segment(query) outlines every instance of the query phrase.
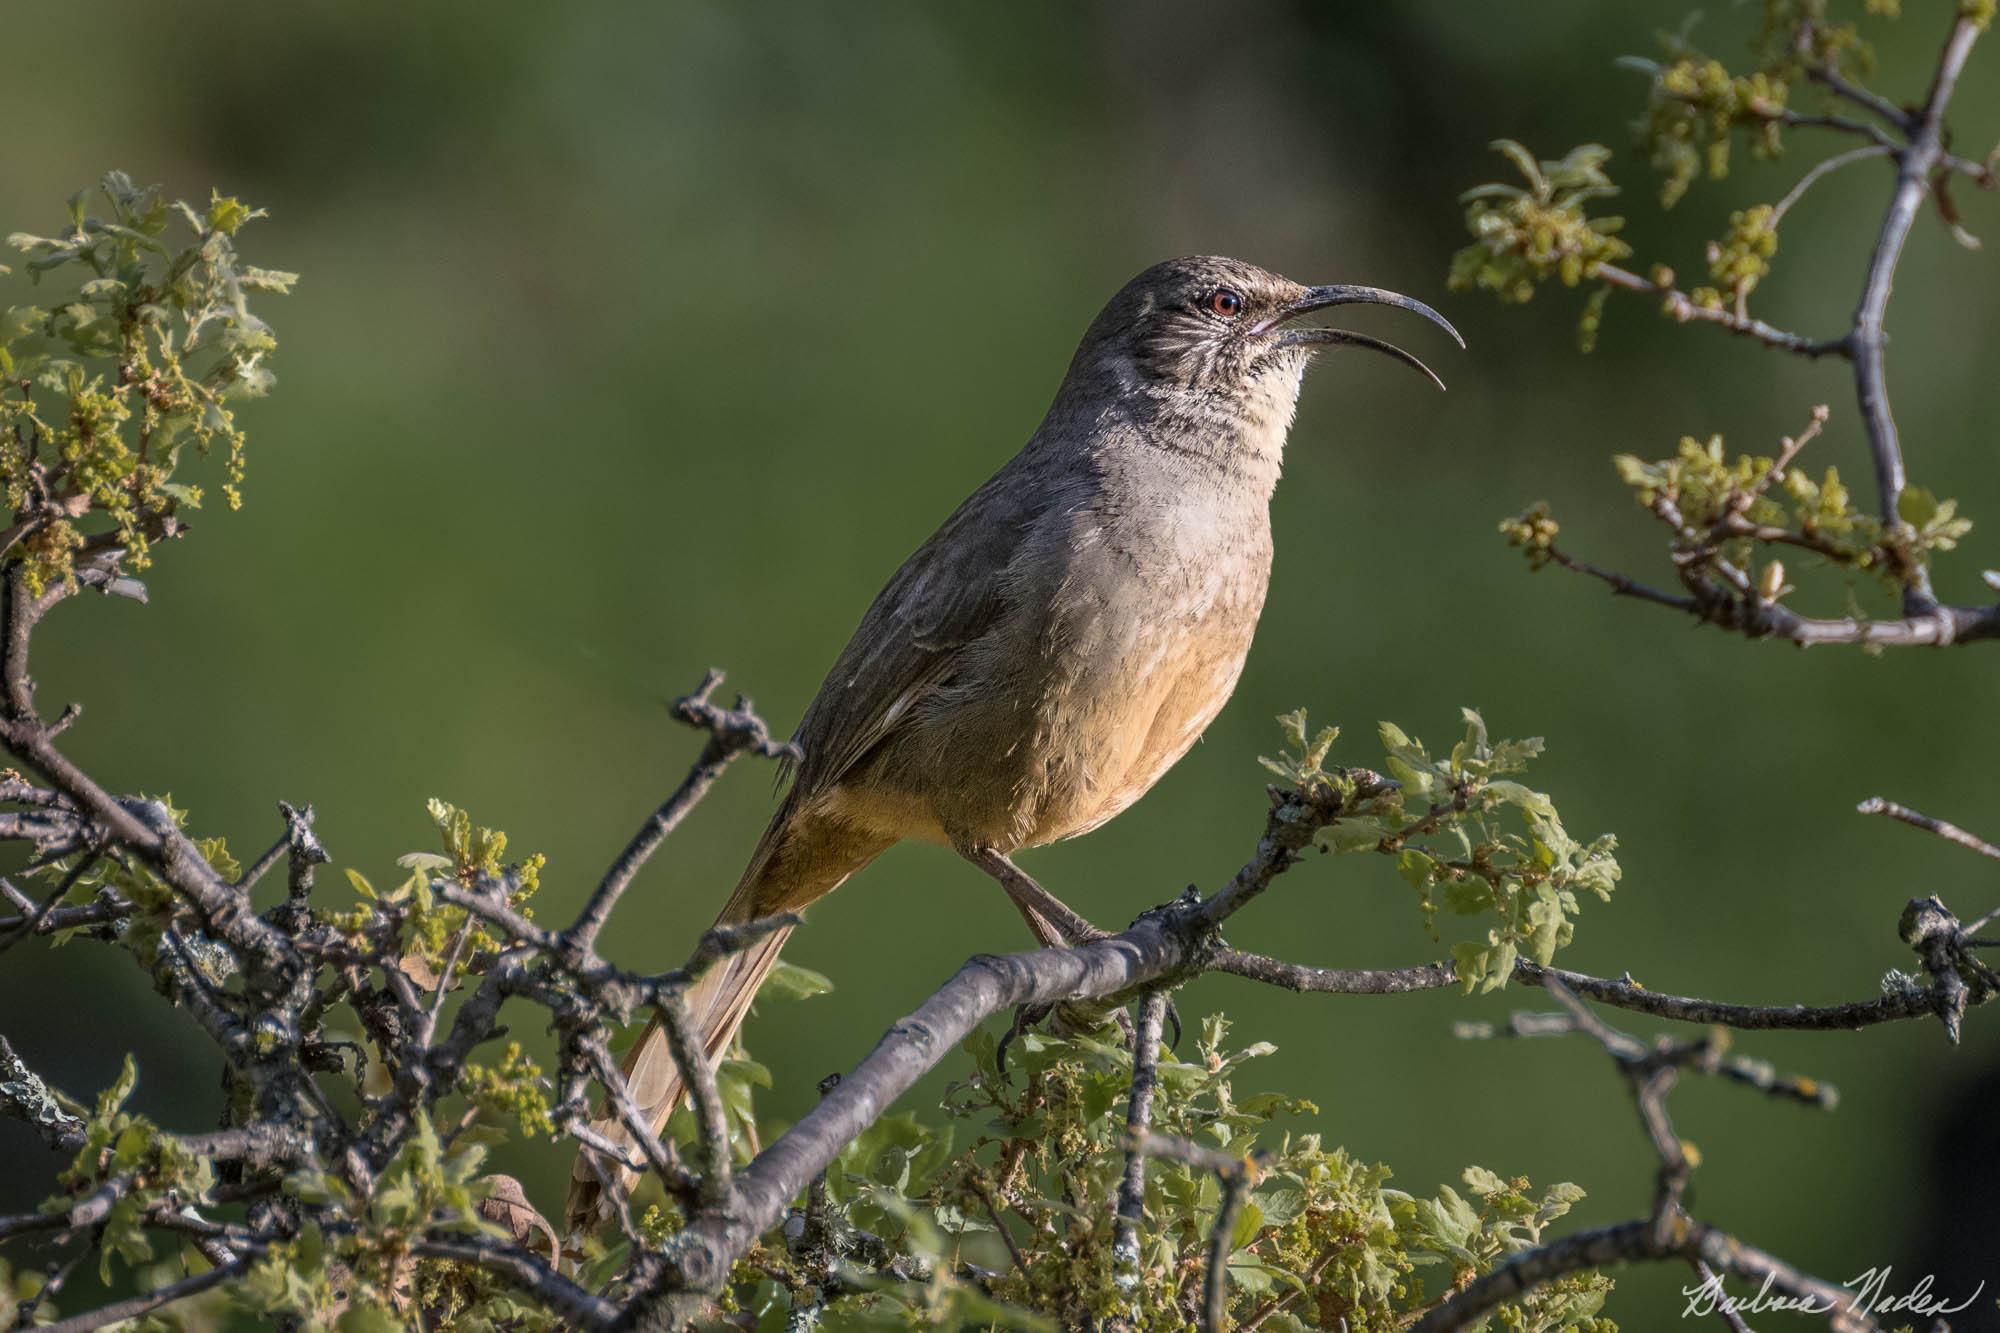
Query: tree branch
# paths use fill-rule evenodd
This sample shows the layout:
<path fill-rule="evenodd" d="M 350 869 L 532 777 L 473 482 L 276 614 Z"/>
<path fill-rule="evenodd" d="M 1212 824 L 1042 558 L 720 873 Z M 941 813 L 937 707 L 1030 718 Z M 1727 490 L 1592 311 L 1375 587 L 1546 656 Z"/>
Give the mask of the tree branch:
<path fill-rule="evenodd" d="M 1625 1078 L 1639 1118 L 1659 1163 L 1653 1210 L 1646 1218 L 1585 1232 L 1522 1251 L 1457 1292 L 1418 1321 L 1412 1333 L 1445 1333 L 1470 1327 L 1498 1305 L 1568 1273 L 1635 1260 L 1679 1259 L 1761 1282 L 1793 1299 L 1802 1312 L 1826 1314 L 1837 1333 L 1873 1333 L 1878 1328 L 1856 1293 L 1814 1277 L 1687 1215 L 1682 1200 L 1694 1164 L 1668 1113 L 1665 1101 L 1683 1067 L 1715 1072 L 1722 1050 L 1712 1037 L 1692 1042 L 1661 1041 L 1650 1046 L 1605 1024 L 1558 977 L 1544 977 L 1545 988 L 1565 1007 L 1566 1030 L 1587 1032 L 1603 1046 Z"/>
<path fill-rule="evenodd" d="M 1943 153 L 1943 116 L 1980 29 L 1976 21 L 1961 15 L 1954 24 L 1923 109 L 1909 126 L 1910 142 L 1899 154 L 1897 181 L 1870 259 L 1866 279 L 1848 339 L 1857 388 L 1857 395 L 1873 454 L 1881 517 L 1886 529 L 1901 524 L 1899 501 L 1907 481 L 1897 428 L 1890 406 L 1885 373 L 1885 320 L 1896 269 L 1909 233 Z M 1927 571 L 1918 566 L 1906 571 L 1910 583 L 1905 612 L 1921 615 L 1935 606 Z"/>
<path fill-rule="evenodd" d="M 748 699 L 740 695 L 733 710 L 713 705 L 708 698 L 725 677 L 720 670 L 711 669 L 694 692 L 675 701 L 671 709 L 676 720 L 708 732 L 708 740 L 683 783 L 651 816 L 620 853 L 566 935 L 571 942 L 585 949 L 591 948 L 618 901 L 650 857 L 699 802 L 736 757 L 749 750 L 767 758 L 796 759 L 798 751 L 790 742 L 776 742 Z"/>
<path fill-rule="evenodd" d="M 1726 308 L 1701 305 L 1686 293 L 1615 265 L 1599 263 L 1589 275 L 1614 287 L 1660 298 L 1669 317 L 1683 323 L 1693 322 L 1714 324 L 1740 336 L 1810 359 L 1831 355 L 1853 356 L 1849 338 L 1813 339 L 1784 330 Z"/>
<path fill-rule="evenodd" d="M 1140 1244 L 1138 1232 L 1144 1215 L 1145 1189 L 1145 1156 L 1141 1146 L 1149 1130 L 1166 1002 L 1164 990 L 1149 990 L 1141 1000 L 1133 1038 L 1133 1073 L 1129 1095 L 1126 1132 L 1129 1140 L 1124 1171 L 1118 1194 L 1114 1260 L 1127 1272 L 1123 1275 L 1136 1282 L 1139 1276 Z"/>
<path fill-rule="evenodd" d="M 56 1096 L 16 1053 L 4 1036 L 0 1036 L 0 1110 L 29 1124 L 52 1150 L 74 1153 L 83 1145 L 86 1122 L 62 1108 Z"/>
<path fill-rule="evenodd" d="M 147 1293 L 111 1303 L 91 1311 L 42 1325 L 39 1333 L 85 1333 L 120 1321 L 133 1319 L 174 1302 L 199 1294 L 240 1275 L 249 1266 L 247 1260 L 239 1260 L 180 1280 Z"/>

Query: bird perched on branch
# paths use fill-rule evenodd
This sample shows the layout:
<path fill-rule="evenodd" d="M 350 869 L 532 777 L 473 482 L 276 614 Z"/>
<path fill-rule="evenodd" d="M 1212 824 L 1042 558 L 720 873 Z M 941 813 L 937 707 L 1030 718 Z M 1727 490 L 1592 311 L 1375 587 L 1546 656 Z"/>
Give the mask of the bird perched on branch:
<path fill-rule="evenodd" d="M 1464 344 L 1443 316 L 1411 297 L 1361 285 L 1303 286 L 1245 262 L 1192 256 L 1148 268 L 1114 296 L 1085 333 L 1047 415 L 1025 447 L 959 507 L 886 583 L 819 689 L 794 737 L 804 758 L 718 922 L 742 923 L 807 907 L 902 839 L 946 844 L 999 880 L 1045 947 L 1071 940 L 1089 927 L 1012 864 L 1008 854 L 1090 831 L 1133 804 L 1194 744 L 1234 690 L 1266 595 L 1272 552 L 1269 509 L 1304 372 L 1316 352 L 1341 345 L 1374 349 L 1438 378 L 1409 352 L 1368 335 L 1299 323 L 1308 314 L 1344 304 L 1387 304 L 1422 314 Z M 691 1016 L 710 1059 L 729 1045 L 789 932 L 781 928 L 712 967 L 686 994 Z M 632 1101 L 657 1131 L 681 1096 L 682 1078 L 657 1019 L 624 1063 Z M 603 1162 L 584 1149 L 572 1172 L 569 1229 L 590 1229 L 599 1219 Z M 593 1126 L 606 1140 L 630 1144 L 624 1123 L 612 1115 Z"/>

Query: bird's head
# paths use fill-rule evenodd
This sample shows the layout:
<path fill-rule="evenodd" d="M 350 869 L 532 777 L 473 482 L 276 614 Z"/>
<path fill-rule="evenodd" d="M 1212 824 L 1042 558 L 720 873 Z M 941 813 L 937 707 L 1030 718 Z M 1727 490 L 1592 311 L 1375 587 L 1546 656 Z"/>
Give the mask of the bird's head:
<path fill-rule="evenodd" d="M 1316 352 L 1337 345 L 1367 348 L 1395 357 L 1443 387 L 1442 381 L 1418 358 L 1394 344 L 1359 333 L 1301 323 L 1306 315 L 1341 304 L 1393 305 L 1421 315 L 1439 325 L 1463 347 L 1463 340 L 1446 319 L 1420 300 L 1378 288 L 1347 285 L 1305 286 L 1240 260 L 1197 255 L 1163 262 L 1136 276 L 1106 305 L 1084 338 L 1074 367 L 1097 379 L 1109 374 L 1150 392 L 1188 392 L 1210 399 L 1279 400 L 1287 417 L 1304 370 Z"/>

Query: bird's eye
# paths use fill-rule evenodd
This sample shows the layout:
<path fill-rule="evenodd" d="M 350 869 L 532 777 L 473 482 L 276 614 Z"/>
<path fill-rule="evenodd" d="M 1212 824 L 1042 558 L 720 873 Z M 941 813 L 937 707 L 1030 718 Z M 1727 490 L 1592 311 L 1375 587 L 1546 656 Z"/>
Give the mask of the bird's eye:
<path fill-rule="evenodd" d="M 1243 304 L 1243 299 L 1240 294 L 1230 288 L 1218 288 L 1207 297 L 1207 307 L 1211 312 L 1224 318 L 1233 319 L 1240 314 Z"/>

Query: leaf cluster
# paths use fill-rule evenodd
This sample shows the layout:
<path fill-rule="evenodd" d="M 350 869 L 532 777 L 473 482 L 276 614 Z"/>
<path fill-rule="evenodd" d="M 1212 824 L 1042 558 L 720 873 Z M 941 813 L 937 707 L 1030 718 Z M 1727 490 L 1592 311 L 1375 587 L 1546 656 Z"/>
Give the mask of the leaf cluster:
<path fill-rule="evenodd" d="M 1619 62 L 1648 76 L 1648 101 L 1633 131 L 1638 148 L 1660 175 L 1660 203 L 1671 209 L 1698 179 L 1726 177 L 1739 138 L 1761 159 L 1781 154 L 1785 127 L 1812 117 L 1793 108 L 1794 95 L 1814 74 L 1835 74 L 1852 82 L 1873 67 L 1873 54 L 1853 23 L 1830 19 L 1827 0 L 1764 0 L 1762 21 L 1751 47 L 1753 64 L 1739 73 L 1694 46 L 1687 31 L 1661 35 L 1664 59 L 1627 58 Z M 1542 161 L 1520 144 L 1502 139 L 1493 145 L 1512 161 L 1524 183 L 1485 183 L 1461 195 L 1473 244 L 1454 253 L 1448 280 L 1455 290 L 1489 290 L 1508 303 L 1529 300 L 1537 286 L 1555 277 L 1573 288 L 1631 255 L 1631 249 L 1615 237 L 1623 218 L 1590 218 L 1588 203 L 1618 193 L 1605 167 L 1611 151 L 1599 144 L 1583 144 L 1556 161 Z M 1704 247 L 1709 282 L 1685 293 L 1675 290 L 1673 269 L 1653 264 L 1650 280 L 1619 272 L 1617 286 L 1660 294 L 1663 314 L 1685 321 L 1690 307 L 1717 312 L 1733 306 L 1740 318 L 1752 289 L 1767 275 L 1778 244 L 1779 206 L 1758 204 L 1731 212 L 1727 232 Z M 1611 286 L 1592 291 L 1579 320 L 1579 342 L 1585 352 L 1593 348 Z M 1868 0 L 1868 12 L 1893 16 L 1894 4 Z"/>
<path fill-rule="evenodd" d="M 767 1247 L 739 1268 L 739 1300 L 759 1330 L 782 1330 L 807 1317 L 831 1328 L 986 1327 L 1036 1329 L 1125 1325 L 1162 1331 L 1194 1328 L 1221 1193 L 1215 1173 L 1167 1159 L 1148 1162 L 1136 1269 L 1115 1253 L 1116 1202 L 1127 1159 L 1122 1112 L 1133 1074 L 1133 1057 L 1115 1027 L 1087 1034 L 1022 1033 L 1005 1050 L 987 1029 L 965 1043 L 971 1072 L 944 1097 L 949 1124 L 929 1127 L 910 1114 L 883 1119 L 857 1140 L 828 1172 L 822 1197 L 807 1207 L 806 1228 L 835 1236 L 835 1254 L 870 1254 L 874 1276 L 839 1258 L 816 1267 L 799 1244 Z M 1204 1020 L 1192 1059 L 1159 1053 L 1153 1130 L 1256 1162 L 1256 1185 L 1228 1237 L 1227 1296 L 1231 1320 L 1280 1330 L 1403 1329 L 1426 1304 L 1532 1244 L 1583 1195 L 1569 1183 L 1541 1190 L 1475 1166 L 1466 1170 L 1464 1193 L 1447 1186 L 1426 1197 L 1390 1188 L 1390 1171 L 1279 1123 L 1317 1108 L 1276 1092 L 1239 1096 L 1234 1087 L 1245 1065 L 1275 1050 L 1269 1043 L 1232 1046 L 1226 1019 Z M 1612 1333 L 1616 1326 L 1600 1315 L 1610 1279 L 1588 1272 L 1539 1290 L 1498 1316 L 1508 1327 Z M 887 1281 L 879 1273 L 898 1264 L 917 1276 Z"/>
<path fill-rule="evenodd" d="M 1506 984 L 1518 956 L 1546 965 L 1572 938 L 1581 894 L 1607 901 L 1620 876 L 1612 835 L 1581 842 L 1566 831 L 1551 799 L 1514 779 L 1544 747 L 1541 738 L 1493 742 L 1479 713 L 1463 708 L 1464 735 L 1446 755 L 1436 756 L 1392 722 L 1378 729 L 1388 771 L 1400 788 L 1340 818 L 1322 836 L 1322 844 L 1334 853 L 1373 853 L 1394 856 L 1400 876 L 1415 890 L 1426 929 L 1435 935 L 1440 914 L 1487 919 L 1484 933 L 1450 946 L 1464 988 L 1490 990 Z M 1298 786 L 1326 781 L 1353 791 L 1352 777 L 1322 767 L 1339 733 L 1330 727 L 1309 738 L 1303 710 L 1279 718 L 1288 746 L 1264 765 Z"/>
<path fill-rule="evenodd" d="M 231 509 L 240 505 L 245 441 L 231 404 L 269 390 L 276 336 L 248 304 L 253 293 L 287 293 L 297 275 L 248 265 L 237 257 L 236 235 L 262 212 L 216 193 L 205 208 L 167 202 L 157 187 L 141 187 L 115 170 L 104 177 L 98 195 L 108 215 L 93 216 L 85 193 L 71 198 L 63 226 L 52 234 L 13 233 L 7 244 L 29 256 L 23 266 L 39 300 L 7 305 L 0 319 L 0 488 L 15 519 L 0 543 L 0 553 L 21 563 L 33 591 L 70 576 L 88 543 L 121 550 L 129 568 L 145 568 L 155 541 L 178 533 L 180 512 L 201 507 L 203 491 L 181 477 L 183 452 L 190 442 L 201 456 L 219 449 L 225 457 L 223 492 Z"/>
<path fill-rule="evenodd" d="M 1618 236 L 1624 219 L 1614 216 L 1592 216 L 1589 204 L 1618 193 L 1604 169 L 1611 150 L 1599 144 L 1581 144 L 1559 160 L 1539 161 L 1520 143 L 1502 138 L 1491 145 L 1515 166 L 1525 183 L 1486 182 L 1463 193 L 1466 226 L 1475 241 L 1454 254 L 1448 280 L 1451 290 L 1491 290 L 1501 301 L 1517 303 L 1531 299 L 1537 286 L 1552 277 L 1572 288 L 1591 278 L 1601 265 L 1626 258 L 1632 251 Z"/>
<path fill-rule="evenodd" d="M 146 1264 L 156 1257 L 145 1219 L 154 1208 L 203 1195 L 216 1182 L 211 1163 L 162 1134 L 151 1120 L 124 1109 L 137 1083 L 137 1066 L 128 1053 L 118 1079 L 98 1096 L 96 1106 L 84 1125 L 84 1141 L 58 1182 L 66 1192 L 50 1197 L 41 1204 L 43 1213 L 66 1213 L 110 1183 L 117 1180 L 122 1187 L 101 1224 L 98 1241 L 100 1281 L 110 1282 L 114 1259 L 125 1265 Z"/>
<path fill-rule="evenodd" d="M 235 968 L 226 952 L 202 948 L 196 915 L 152 868 L 129 858 L 108 856 L 99 848 L 86 846 L 68 853 L 48 857 L 22 872 L 24 878 L 45 882 L 62 891 L 54 900 L 56 906 L 78 906 L 95 902 L 116 903 L 127 909 L 122 919 L 120 938 L 149 970 L 158 966 L 158 943 L 168 932 L 180 932 L 192 939 L 194 960 L 204 967 L 207 981 L 219 985 Z M 234 881 L 244 872 L 224 836 L 194 837 L 194 846 L 220 877 Z M 171 793 L 156 797 L 141 796 L 131 803 L 151 822 L 185 829 L 189 811 L 174 805 Z M 55 931 L 51 942 L 59 948 L 80 933 L 74 929 Z"/>
<path fill-rule="evenodd" d="M 441 1329 L 553 1330 L 562 1327 L 556 1317 L 475 1265 L 415 1254 L 418 1239 L 443 1232 L 507 1242 L 514 1234 L 481 1207 L 504 1178 L 483 1174 L 489 1145 L 503 1135 L 441 1134 L 423 1113 L 367 1198 L 359 1198 L 338 1175 L 316 1164 L 293 1173 L 286 1182 L 289 1193 L 321 1210 L 289 1241 L 271 1248 L 227 1294 L 237 1310 L 292 1317 L 305 1329 L 329 1329 L 344 1333 L 388 1333 L 410 1327 L 409 1310 L 423 1309 L 426 1326 Z"/>
<path fill-rule="evenodd" d="M 429 989 L 450 968 L 453 981 L 480 970 L 484 960 L 499 951 L 501 943 L 482 921 L 461 907 L 442 901 L 436 890 L 440 878 L 498 894 L 525 918 L 533 918 L 527 900 L 538 891 L 546 857 L 536 852 L 516 864 L 505 863 L 506 833 L 474 825 L 468 812 L 433 797 L 426 809 L 443 842 L 444 852 L 412 851 L 397 860 L 410 873 L 397 888 L 381 893 L 360 870 L 347 869 L 347 879 L 363 900 L 345 913 L 320 908 L 320 919 L 363 940 L 387 928 L 397 936 L 405 970 Z"/>
<path fill-rule="evenodd" d="M 1683 436 L 1673 457 L 1648 461 L 1629 454 L 1615 456 L 1613 465 L 1638 502 L 1677 529 L 1676 554 L 1692 557 L 1707 551 L 1740 568 L 1750 569 L 1760 548 L 1785 546 L 1802 550 L 1835 568 L 1877 574 L 1891 592 L 1902 589 L 1910 569 L 1927 565 L 1933 553 L 1951 551 L 1971 529 L 1971 520 L 1958 515 L 1956 503 L 1914 486 L 1903 491 L 1899 525 L 1889 526 L 1859 508 L 1835 466 L 1817 475 L 1795 465 L 1780 470 L 1776 458 L 1727 453 L 1720 435 L 1701 441 Z"/>
<path fill-rule="evenodd" d="M 1720 60 L 1687 50 L 1664 64 L 1654 66 L 1647 111 L 1635 130 L 1652 166 L 1662 177 L 1659 196 L 1663 208 L 1679 203 L 1697 178 L 1721 179 L 1729 174 L 1733 140 L 1739 131 L 1745 132 L 1753 155 L 1772 158 L 1782 151 L 1782 116 L 1789 92 L 1788 82 L 1765 71 L 1733 75 Z"/>

